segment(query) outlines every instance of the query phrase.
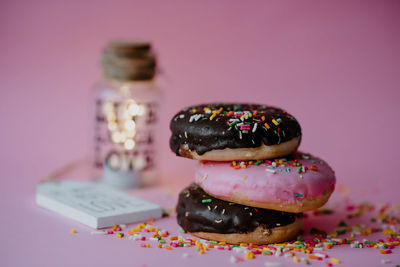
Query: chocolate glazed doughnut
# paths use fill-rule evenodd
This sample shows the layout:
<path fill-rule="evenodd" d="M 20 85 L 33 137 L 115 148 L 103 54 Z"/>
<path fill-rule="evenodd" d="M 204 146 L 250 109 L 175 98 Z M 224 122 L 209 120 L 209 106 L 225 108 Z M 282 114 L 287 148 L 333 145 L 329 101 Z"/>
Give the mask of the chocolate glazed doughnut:
<path fill-rule="evenodd" d="M 177 208 L 177 212 L 178 224 L 185 230 L 196 236 L 217 241 L 223 241 L 233 244 L 245 243 L 262 244 L 281 242 L 292 239 L 297 235 L 302 226 L 301 213 L 298 214 L 272 210 L 254 208 L 217 199 L 209 195 L 196 184 L 192 184 L 180 193 Z"/>
<path fill-rule="evenodd" d="M 229 161 L 230 160 L 251 160 L 264 159 L 285 156 L 295 152 L 300 143 L 301 137 L 301 127 L 295 118 L 284 110 L 277 108 L 254 104 L 214 103 L 212 104 L 192 106 L 177 113 L 173 118 L 170 124 L 172 135 L 170 139 L 170 147 L 177 155 L 198 160 Z"/>

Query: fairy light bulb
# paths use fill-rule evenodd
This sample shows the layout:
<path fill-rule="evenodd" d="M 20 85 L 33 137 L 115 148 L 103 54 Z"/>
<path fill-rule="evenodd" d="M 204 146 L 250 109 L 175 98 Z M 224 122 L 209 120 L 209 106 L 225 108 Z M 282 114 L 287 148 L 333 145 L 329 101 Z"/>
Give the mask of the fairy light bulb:
<path fill-rule="evenodd" d="M 127 150 L 132 150 L 135 146 L 135 141 L 132 139 L 127 139 L 124 143 L 124 148 Z"/>

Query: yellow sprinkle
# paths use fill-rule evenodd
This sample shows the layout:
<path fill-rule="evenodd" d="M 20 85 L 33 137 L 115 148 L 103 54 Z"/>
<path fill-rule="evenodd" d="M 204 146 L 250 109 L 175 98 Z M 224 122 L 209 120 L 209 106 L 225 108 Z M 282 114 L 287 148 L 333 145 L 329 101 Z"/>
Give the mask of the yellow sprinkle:
<path fill-rule="evenodd" d="M 245 256 L 246 259 L 254 259 L 254 253 L 250 252 L 247 252 Z"/>
<path fill-rule="evenodd" d="M 219 242 L 218 245 L 224 246 L 225 244 L 226 246 L 226 242 Z"/>
<path fill-rule="evenodd" d="M 116 238 L 122 238 L 124 236 L 120 233 L 119 232 L 116 236 L 118 237 Z"/>
<path fill-rule="evenodd" d="M 332 263 L 339 264 L 340 262 L 340 260 L 336 258 L 332 257 L 330 259 Z"/>
<path fill-rule="evenodd" d="M 248 167 L 244 164 L 240 167 L 242 168 L 246 168 Z"/>
<path fill-rule="evenodd" d="M 196 113 L 197 111 L 194 107 L 192 110 L 192 113 Z"/>
<path fill-rule="evenodd" d="M 247 115 L 251 118 L 252 117 L 252 113 L 250 113 Z"/>
<path fill-rule="evenodd" d="M 148 248 L 150 247 L 150 244 L 146 244 L 145 247 Z"/>
<path fill-rule="evenodd" d="M 135 232 L 139 232 L 142 230 L 139 228 L 132 228 L 131 231 Z"/>
<path fill-rule="evenodd" d="M 235 166 L 236 166 L 236 161 L 232 161 L 232 165 Z"/>
<path fill-rule="evenodd" d="M 249 245 L 246 243 L 240 243 L 241 248 L 242 247 L 247 246 Z"/>
<path fill-rule="evenodd" d="M 391 229 L 385 229 L 384 232 L 384 234 L 389 235 L 395 234 L 395 232 Z"/>
<path fill-rule="evenodd" d="M 217 114 L 215 113 L 214 113 L 210 116 L 210 120 L 213 120 Z"/>
<path fill-rule="evenodd" d="M 278 123 L 275 119 L 272 119 L 272 121 L 277 127 L 279 125 L 279 121 Z"/>
<path fill-rule="evenodd" d="M 203 254 L 204 252 L 205 251 L 201 249 L 200 251 L 199 249 L 199 254 Z"/>
<path fill-rule="evenodd" d="M 298 257 L 296 256 L 293 257 L 293 262 L 298 263 L 299 261 Z"/>
<path fill-rule="evenodd" d="M 71 233 L 75 233 L 73 234 L 77 233 L 77 230 L 73 228 L 72 230 L 71 228 Z"/>
<path fill-rule="evenodd" d="M 251 165 L 253 164 L 253 161 L 249 161 L 248 164 Z"/>

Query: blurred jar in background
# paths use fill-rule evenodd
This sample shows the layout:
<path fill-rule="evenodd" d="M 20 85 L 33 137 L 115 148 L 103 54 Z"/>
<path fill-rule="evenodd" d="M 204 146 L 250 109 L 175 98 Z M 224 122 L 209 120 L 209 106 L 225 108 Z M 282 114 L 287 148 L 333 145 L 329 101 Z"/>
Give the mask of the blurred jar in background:
<path fill-rule="evenodd" d="M 101 63 L 103 70 L 103 80 L 95 88 L 94 164 L 99 171 L 100 180 L 107 184 L 120 189 L 136 187 L 154 183 L 157 178 L 157 149 L 158 137 L 157 139 L 159 109 L 161 98 L 161 92 L 156 78 L 157 62 L 150 43 L 146 42 L 110 42 L 104 50 L 102 56 Z"/>

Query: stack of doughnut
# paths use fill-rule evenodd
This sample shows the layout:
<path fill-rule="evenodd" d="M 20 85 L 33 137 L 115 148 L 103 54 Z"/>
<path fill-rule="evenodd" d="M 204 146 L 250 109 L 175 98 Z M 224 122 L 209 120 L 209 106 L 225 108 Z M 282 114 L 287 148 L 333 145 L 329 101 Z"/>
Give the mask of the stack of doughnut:
<path fill-rule="evenodd" d="M 170 140 L 170 147 L 176 155 L 197 160 L 198 164 L 195 171 L 195 181 L 180 193 L 176 210 L 178 223 L 185 231 L 200 238 L 234 244 L 246 243 L 259 244 L 277 243 L 294 239 L 302 228 L 302 212 L 317 209 L 326 203 L 334 189 L 336 181 L 334 171 L 322 160 L 307 153 L 297 151 L 301 138 L 301 127 L 295 118 L 284 110 L 263 105 L 235 103 L 213 103 L 188 107 L 177 113 L 171 121 L 170 126 L 172 133 Z"/>

